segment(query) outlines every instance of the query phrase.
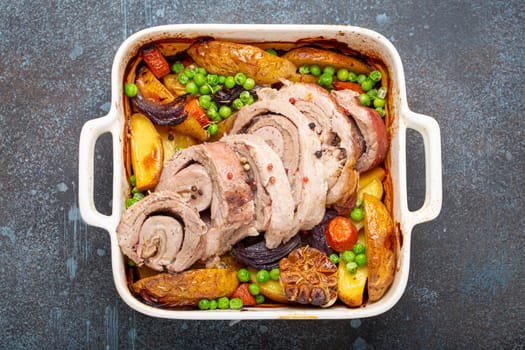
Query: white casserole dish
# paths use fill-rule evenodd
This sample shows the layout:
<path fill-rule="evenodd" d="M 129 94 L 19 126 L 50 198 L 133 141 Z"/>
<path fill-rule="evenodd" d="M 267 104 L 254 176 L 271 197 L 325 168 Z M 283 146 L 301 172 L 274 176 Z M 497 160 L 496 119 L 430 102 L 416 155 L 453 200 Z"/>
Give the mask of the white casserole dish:
<path fill-rule="evenodd" d="M 120 47 L 116 54 L 112 69 L 112 94 L 111 109 L 106 116 L 86 122 L 80 135 L 79 168 L 79 206 L 82 217 L 86 223 L 108 230 L 111 242 L 112 266 L 114 281 L 119 294 L 129 306 L 140 312 L 154 317 L 180 319 L 346 319 L 368 317 L 384 313 L 395 305 L 405 290 L 409 273 L 411 232 L 414 225 L 434 219 L 440 213 L 442 197 L 440 129 L 433 118 L 410 111 L 407 104 L 404 73 L 399 54 L 391 43 L 383 36 L 373 31 L 358 27 L 331 25 L 271 25 L 189 24 L 160 26 L 143 30 L 129 37 Z M 390 130 L 391 134 L 390 155 L 387 159 L 393 186 L 393 217 L 402 234 L 402 242 L 395 279 L 389 290 L 379 301 L 354 309 L 339 305 L 324 309 L 308 307 L 251 308 L 242 311 L 224 310 L 217 311 L 185 310 L 170 310 L 153 307 L 143 303 L 133 296 L 127 286 L 124 260 L 118 244 L 115 230 L 120 220 L 128 190 L 123 153 L 124 121 L 123 114 L 123 81 L 126 68 L 130 60 L 144 44 L 167 38 L 191 38 L 201 36 L 211 36 L 217 39 L 251 42 L 293 42 L 305 38 L 334 39 L 365 55 L 378 58 L 385 63 L 391 82 L 389 89 L 391 107 L 394 117 Z M 421 208 L 414 211 L 409 210 L 407 204 L 406 161 L 406 134 L 408 127 L 420 133 L 424 142 L 425 154 L 426 187 L 425 200 Z M 104 133 L 111 133 L 113 149 L 113 180 L 112 213 L 109 217 L 98 212 L 94 204 L 94 150 L 97 139 Z"/>

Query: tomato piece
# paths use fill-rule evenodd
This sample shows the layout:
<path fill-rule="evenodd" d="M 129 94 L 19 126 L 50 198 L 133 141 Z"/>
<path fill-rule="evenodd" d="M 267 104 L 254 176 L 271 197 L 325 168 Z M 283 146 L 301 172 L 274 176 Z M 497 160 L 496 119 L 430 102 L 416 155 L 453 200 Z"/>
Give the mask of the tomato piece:
<path fill-rule="evenodd" d="M 244 306 L 251 306 L 256 305 L 256 300 L 254 296 L 249 292 L 249 283 L 242 283 L 238 285 L 238 286 L 230 297 L 230 299 L 235 298 L 240 298 L 242 301 Z"/>
<path fill-rule="evenodd" d="M 343 252 L 347 250 L 351 250 L 357 241 L 358 237 L 358 233 L 356 227 L 349 218 L 341 216 L 337 216 L 332 219 L 328 224 L 325 231 L 327 243 L 333 249 L 338 252 Z"/>
<path fill-rule="evenodd" d="M 185 111 L 187 112 L 189 116 L 191 116 L 197 120 L 202 127 L 203 127 L 207 126 L 210 122 L 205 110 L 201 107 L 199 103 L 197 98 L 194 98 L 187 102 L 187 103 L 185 107 Z"/>
<path fill-rule="evenodd" d="M 150 46 L 142 50 L 142 55 L 144 60 L 148 67 L 155 76 L 159 79 L 171 72 L 170 67 L 167 61 L 159 49 L 155 46 Z"/>
<path fill-rule="evenodd" d="M 348 82 L 336 81 L 333 84 L 334 89 L 339 90 L 352 90 L 361 94 L 364 93 L 363 89 L 362 89 L 360 84 L 352 82 Z"/>

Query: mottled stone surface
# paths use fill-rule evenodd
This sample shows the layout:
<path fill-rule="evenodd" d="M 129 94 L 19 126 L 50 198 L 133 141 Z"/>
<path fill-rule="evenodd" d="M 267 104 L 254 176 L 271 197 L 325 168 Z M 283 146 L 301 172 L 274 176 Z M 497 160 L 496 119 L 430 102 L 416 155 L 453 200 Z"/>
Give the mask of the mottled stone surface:
<path fill-rule="evenodd" d="M 0 349 L 80 348 L 99 349 L 249 348 L 254 349 L 300 348 L 361 349 L 371 348 L 521 349 L 525 348 L 525 180 L 524 104 L 525 98 L 525 7 L 523 1 L 326 1 L 322 5 L 312 1 L 235 1 L 205 4 L 198 1 L 23 1 L 0 1 L 0 262 Z M 112 278 L 108 233 L 83 223 L 78 212 L 78 143 L 81 127 L 86 121 L 106 114 L 110 104 L 110 74 L 113 57 L 121 42 L 130 34 L 152 25 L 201 22 L 246 23 L 310 23 L 359 25 L 379 31 L 392 41 L 402 57 L 406 74 L 409 106 L 415 111 L 433 116 L 441 125 L 443 157 L 443 209 L 438 219 L 415 227 L 412 238 L 411 273 L 405 293 L 397 306 L 383 315 L 369 319 L 330 321 L 286 321 L 198 322 L 155 319 L 134 312 L 119 299 Z M 408 132 L 408 180 L 410 208 L 417 209 L 424 201 L 423 149 L 420 135 L 412 131 Z M 97 144 L 95 167 L 97 208 L 107 214 L 111 209 L 111 140 L 105 135 Z"/>

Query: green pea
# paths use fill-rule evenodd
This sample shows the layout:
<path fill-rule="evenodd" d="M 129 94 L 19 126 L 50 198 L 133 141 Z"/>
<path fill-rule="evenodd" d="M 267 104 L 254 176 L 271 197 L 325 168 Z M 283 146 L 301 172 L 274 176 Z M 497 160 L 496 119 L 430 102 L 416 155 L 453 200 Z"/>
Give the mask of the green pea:
<path fill-rule="evenodd" d="M 385 99 L 387 94 L 387 88 L 382 86 L 378 90 L 378 97 L 381 98 Z"/>
<path fill-rule="evenodd" d="M 320 76 L 321 74 L 321 68 L 319 67 L 320 66 L 315 64 L 310 66 L 310 70 L 311 74 L 313 74 L 315 76 Z"/>
<path fill-rule="evenodd" d="M 205 85 L 200 86 L 199 91 L 201 95 L 209 95 L 211 92 L 212 91 L 209 85 L 205 84 Z"/>
<path fill-rule="evenodd" d="M 210 135 L 212 136 L 217 134 L 218 130 L 218 125 L 216 124 L 209 124 L 207 130 L 209 134 Z"/>
<path fill-rule="evenodd" d="M 216 110 L 214 111 L 218 112 L 219 108 L 217 103 L 215 101 L 211 101 L 210 103 L 210 107 L 209 105 L 208 110 Z"/>
<path fill-rule="evenodd" d="M 206 79 L 205 75 L 203 75 L 199 73 L 198 73 L 194 75 L 193 80 L 197 86 L 204 86 L 202 85 L 206 84 Z"/>
<path fill-rule="evenodd" d="M 356 79 L 356 82 L 360 84 L 368 77 L 364 74 L 359 74 Z"/>
<path fill-rule="evenodd" d="M 225 87 L 230 89 L 234 87 L 235 85 L 235 81 L 234 77 L 230 76 L 228 76 L 225 80 L 224 84 L 225 86 Z"/>
<path fill-rule="evenodd" d="M 209 95 L 200 95 L 198 99 L 199 104 L 202 108 L 207 109 L 210 107 L 212 101 L 212 97 Z"/>
<path fill-rule="evenodd" d="M 218 78 L 218 84 L 222 85 L 225 84 L 226 78 L 225 76 L 221 75 L 219 75 Z"/>
<path fill-rule="evenodd" d="M 332 262 L 336 265 L 339 263 L 339 255 L 335 253 L 334 253 L 329 256 L 329 257 Z"/>
<path fill-rule="evenodd" d="M 179 74 L 177 79 L 180 84 L 185 85 L 190 81 L 190 77 L 189 79 L 185 74 Z"/>
<path fill-rule="evenodd" d="M 128 198 L 125 203 L 126 209 L 130 207 L 135 203 L 137 202 L 137 200 L 133 198 Z"/>
<path fill-rule="evenodd" d="M 205 68 L 203 67 L 198 67 L 197 69 L 197 73 L 202 75 L 205 76 L 208 74 Z"/>
<path fill-rule="evenodd" d="M 217 122 L 221 121 L 221 118 L 217 110 L 210 108 L 207 111 L 207 115 L 211 121 Z"/>
<path fill-rule="evenodd" d="M 246 82 L 247 78 L 245 74 L 241 72 L 238 72 L 234 77 L 235 82 L 237 85 L 241 85 L 241 86 Z"/>
<path fill-rule="evenodd" d="M 131 192 L 134 196 L 135 193 L 139 193 L 142 192 L 135 187 L 134 186 Z"/>
<path fill-rule="evenodd" d="M 248 102 L 251 95 L 248 91 L 242 91 L 239 96 L 239 98 L 245 105 Z"/>
<path fill-rule="evenodd" d="M 356 256 L 355 261 L 358 266 L 362 266 L 366 265 L 367 261 L 367 259 L 365 254 L 359 254 L 357 255 Z"/>
<path fill-rule="evenodd" d="M 202 310 L 208 310 L 210 306 L 210 301 L 207 299 L 200 299 L 198 303 L 198 308 Z"/>
<path fill-rule="evenodd" d="M 139 192 L 135 193 L 133 196 L 133 200 L 134 198 L 137 202 L 138 201 L 144 198 L 145 197 L 143 193 Z"/>
<path fill-rule="evenodd" d="M 349 72 L 348 81 L 352 82 L 356 82 L 357 80 L 357 75 L 353 72 Z"/>
<path fill-rule="evenodd" d="M 326 88 L 330 88 L 333 81 L 333 76 L 329 74 L 323 73 L 320 77 L 318 81 L 318 84 Z"/>
<path fill-rule="evenodd" d="M 272 55 L 277 56 L 277 54 L 276 50 L 272 49 L 267 49 L 266 52 Z"/>
<path fill-rule="evenodd" d="M 371 101 L 369 96 L 365 93 L 361 94 L 360 94 L 358 98 L 359 98 L 360 103 L 364 106 L 370 106 Z"/>
<path fill-rule="evenodd" d="M 371 79 L 375 82 L 377 82 L 381 80 L 382 76 L 380 72 L 381 71 L 375 70 L 369 74 L 370 79 Z"/>
<path fill-rule="evenodd" d="M 357 222 L 358 222 L 364 219 L 364 210 L 358 207 L 354 207 L 356 208 L 353 208 L 350 214 L 351 219 Z"/>
<path fill-rule="evenodd" d="M 247 102 L 245 103 L 248 105 L 250 105 L 254 103 L 255 101 L 255 99 L 253 95 L 250 95 Z"/>
<path fill-rule="evenodd" d="M 341 255 L 341 259 L 344 263 L 348 263 L 354 261 L 355 259 L 355 253 L 351 251 L 344 251 Z"/>
<path fill-rule="evenodd" d="M 232 298 L 229 303 L 230 310 L 231 309 L 235 310 L 239 310 L 243 307 L 243 303 L 241 299 L 239 298 Z"/>
<path fill-rule="evenodd" d="M 184 66 L 181 61 L 176 61 L 176 62 L 172 64 L 171 69 L 172 72 L 177 74 L 181 72 L 184 68 Z"/>
<path fill-rule="evenodd" d="M 229 117 L 232 113 L 232 111 L 230 107 L 226 105 L 222 105 L 219 110 L 219 114 L 222 119 L 225 119 Z"/>
<path fill-rule="evenodd" d="M 248 288 L 249 289 L 249 293 L 253 295 L 257 295 L 260 294 L 260 288 L 257 284 L 253 283 L 251 283 Z"/>
<path fill-rule="evenodd" d="M 261 294 L 259 294 L 255 296 L 255 298 L 256 304 L 260 304 L 264 303 L 265 299 L 265 297 Z"/>
<path fill-rule="evenodd" d="M 254 88 L 255 86 L 255 80 L 251 78 L 247 78 L 245 82 L 242 85 L 245 90 L 250 90 Z"/>
<path fill-rule="evenodd" d="M 361 82 L 361 88 L 366 92 L 370 90 L 374 87 L 375 83 L 372 79 L 368 78 L 364 78 L 366 79 Z"/>
<path fill-rule="evenodd" d="M 235 99 L 232 103 L 232 107 L 237 110 L 241 109 L 244 105 L 244 103 L 240 100 L 242 99 L 239 98 Z"/>
<path fill-rule="evenodd" d="M 228 297 L 220 297 L 217 301 L 217 307 L 220 309 L 228 309 L 230 305 L 230 301 Z"/>
<path fill-rule="evenodd" d="M 364 253 L 366 248 L 365 247 L 362 243 L 356 243 L 353 248 L 353 252 L 356 254 L 362 254 Z"/>
<path fill-rule="evenodd" d="M 191 68 L 188 68 L 184 70 L 183 74 L 189 78 L 190 79 L 192 79 L 194 76 L 196 71 L 195 70 Z"/>
<path fill-rule="evenodd" d="M 135 175 L 131 175 L 130 178 L 130 183 L 132 187 L 135 187 L 136 185 L 136 177 Z"/>
<path fill-rule="evenodd" d="M 377 107 L 376 110 L 380 115 L 382 117 L 384 117 L 386 113 L 385 114 L 384 108 L 380 107 Z"/>
<path fill-rule="evenodd" d="M 212 94 L 216 94 L 218 91 L 222 89 L 222 85 L 214 85 L 216 86 L 211 86 Z"/>
<path fill-rule="evenodd" d="M 310 67 L 308 65 L 304 64 L 299 67 L 299 73 L 305 75 L 305 74 L 309 74 L 310 72 Z"/>
<path fill-rule="evenodd" d="M 186 85 L 186 92 L 190 93 L 193 97 L 194 96 L 198 93 L 199 89 L 197 85 L 194 81 L 189 81 Z"/>
<path fill-rule="evenodd" d="M 332 66 L 325 66 L 323 70 L 323 74 L 332 75 L 332 77 L 335 73 L 335 68 Z"/>
<path fill-rule="evenodd" d="M 242 282 L 248 282 L 250 279 L 250 274 L 248 270 L 244 268 L 242 268 L 238 270 L 237 275 L 239 281 Z"/>
<path fill-rule="evenodd" d="M 275 281 L 279 281 L 280 277 L 280 269 L 278 268 L 273 268 L 270 272 L 270 278 Z"/>
<path fill-rule="evenodd" d="M 356 273 L 358 268 L 358 264 L 355 262 L 350 262 L 346 264 L 346 269 L 347 273 L 351 274 L 355 274 Z"/>
<path fill-rule="evenodd" d="M 215 86 L 219 84 L 219 77 L 218 75 L 210 74 L 206 76 L 207 83 L 211 86 Z"/>
<path fill-rule="evenodd" d="M 379 107 L 384 108 L 384 107 L 386 103 L 386 101 L 384 99 L 380 98 L 376 98 L 373 102 L 374 107 L 379 108 Z"/>
<path fill-rule="evenodd" d="M 131 83 L 126 83 L 124 89 L 126 96 L 131 97 L 132 97 L 136 96 L 138 92 L 138 88 L 135 84 Z"/>
<path fill-rule="evenodd" d="M 378 99 L 378 93 L 377 89 L 371 88 L 373 89 L 370 89 L 367 93 L 367 94 L 371 99 L 372 100 L 376 99 L 377 97 Z"/>
<path fill-rule="evenodd" d="M 256 275 L 256 280 L 261 283 L 265 283 L 270 279 L 270 275 L 268 271 L 264 269 L 262 269 L 258 271 Z"/>
<path fill-rule="evenodd" d="M 342 68 L 337 71 L 337 79 L 341 81 L 347 81 L 349 77 L 349 73 L 347 69 L 343 68 Z"/>
<path fill-rule="evenodd" d="M 218 305 L 217 300 L 213 299 L 214 300 L 210 300 L 210 302 L 209 309 L 212 310 L 216 310 Z"/>

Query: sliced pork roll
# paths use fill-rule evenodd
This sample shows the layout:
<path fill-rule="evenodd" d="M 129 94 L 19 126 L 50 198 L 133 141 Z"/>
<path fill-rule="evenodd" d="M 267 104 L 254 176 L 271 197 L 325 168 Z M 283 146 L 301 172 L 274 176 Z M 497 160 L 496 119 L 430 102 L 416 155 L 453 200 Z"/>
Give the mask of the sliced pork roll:
<path fill-rule="evenodd" d="M 118 242 L 123 253 L 131 259 L 139 266 L 145 265 L 160 272 L 166 269 L 171 272 L 179 272 L 188 268 L 201 257 L 205 249 L 205 236 L 207 228 L 195 209 L 184 202 L 182 198 L 175 193 L 167 191 L 152 193 L 133 205 L 125 211 L 116 230 Z"/>
<path fill-rule="evenodd" d="M 264 233 L 266 248 L 272 249 L 288 241 L 297 233 L 294 221 L 294 211 L 295 205 L 290 185 L 282 162 L 278 155 L 256 134 L 251 135 L 245 134 L 238 134 L 225 137 L 220 140 L 226 143 L 239 154 L 241 162 L 248 175 L 250 184 L 254 193 L 255 207 L 255 220 L 254 225 L 257 230 Z"/>
<path fill-rule="evenodd" d="M 241 109 L 238 113 L 231 130 L 231 134 L 243 133 L 256 135 L 263 139 L 281 159 L 287 173 L 295 203 L 295 214 L 294 219 L 297 229 L 311 229 L 322 220 L 325 210 L 327 183 L 323 163 L 318 156 L 321 149 L 321 144 L 318 137 L 308 126 L 308 121 L 301 112 L 286 99 L 269 99 L 254 103 Z"/>
<path fill-rule="evenodd" d="M 155 191 L 169 190 L 180 194 L 189 204 L 194 206 L 198 209 L 203 220 L 208 224 L 209 228 L 206 238 L 206 247 L 203 259 L 226 252 L 239 240 L 249 235 L 258 235 L 257 231 L 253 228 L 254 212 L 254 205 L 253 196 L 246 173 L 237 154 L 225 142 L 212 142 L 193 146 L 180 151 L 171 159 L 165 163 L 160 179 Z"/>
<path fill-rule="evenodd" d="M 385 159 L 388 148 L 388 136 L 385 124 L 378 112 L 370 108 L 362 106 L 358 99 L 359 93 L 351 90 L 341 90 L 339 91 L 332 91 L 332 94 L 335 98 L 338 104 L 343 107 L 350 117 L 352 117 L 357 125 L 364 141 L 365 147 L 363 154 L 358 159 L 354 169 L 360 172 L 366 171 L 380 164 Z"/>
<path fill-rule="evenodd" d="M 352 194 L 357 190 L 358 174 L 352 169 L 361 153 L 361 148 L 358 140 L 355 136 L 357 132 L 351 122 L 344 114 L 342 109 L 327 91 L 316 84 L 302 83 L 293 84 L 285 80 L 285 86 L 278 91 L 280 95 L 293 101 L 295 106 L 309 119 L 309 126 L 319 135 L 322 145 L 322 158 L 328 178 L 327 206 L 332 206 L 336 209 L 342 209 L 343 214 L 348 214 L 350 209 L 348 204 Z"/>

